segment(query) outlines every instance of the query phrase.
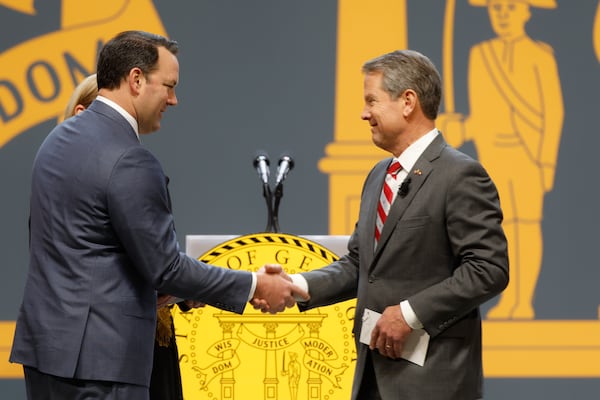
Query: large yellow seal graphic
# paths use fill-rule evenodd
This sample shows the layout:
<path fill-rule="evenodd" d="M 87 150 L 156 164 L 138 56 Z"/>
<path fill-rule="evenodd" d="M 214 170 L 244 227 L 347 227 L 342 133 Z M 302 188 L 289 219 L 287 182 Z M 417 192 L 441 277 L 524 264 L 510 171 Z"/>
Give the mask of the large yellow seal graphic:
<path fill-rule="evenodd" d="M 277 315 L 263 314 L 249 306 L 242 316 L 211 307 L 199 308 L 185 313 L 174 311 L 177 338 L 185 399 L 241 400 L 272 399 L 286 400 L 309 399 L 349 399 L 354 369 L 355 348 L 352 330 L 355 300 L 300 313 L 295 307 Z M 280 263 L 288 274 L 307 271 L 327 265 L 337 259 L 336 255 L 322 245 L 302 237 L 277 233 L 260 233 L 235 238 L 215 247 L 198 258 L 204 262 L 231 269 L 255 271 L 266 263 Z"/>

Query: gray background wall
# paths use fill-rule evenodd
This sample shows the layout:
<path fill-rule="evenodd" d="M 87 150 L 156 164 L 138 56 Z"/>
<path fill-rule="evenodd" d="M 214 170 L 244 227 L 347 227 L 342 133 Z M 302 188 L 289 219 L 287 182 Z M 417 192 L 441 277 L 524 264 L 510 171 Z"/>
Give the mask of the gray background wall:
<path fill-rule="evenodd" d="M 292 155 L 297 163 L 287 179 L 280 212 L 281 231 L 296 234 L 328 234 L 328 177 L 317 170 L 317 161 L 324 157 L 324 146 L 333 140 L 333 127 L 337 2 L 330 0 L 177 0 L 154 0 L 168 34 L 180 42 L 181 83 L 177 92 L 180 104 L 165 114 L 162 131 L 143 137 L 143 142 L 157 154 L 171 180 L 170 186 L 178 234 L 183 247 L 186 234 L 246 234 L 264 230 L 266 211 L 259 181 L 251 162 L 259 150 L 269 154 L 273 165 L 284 151 Z M 599 109 L 600 65 L 592 53 L 592 27 L 596 0 L 562 0 L 557 11 L 533 10 L 533 17 L 527 28 L 532 37 L 552 44 L 557 58 L 565 103 L 565 118 L 555 188 L 546 198 L 544 217 L 544 259 L 535 300 L 537 319 L 598 319 L 600 273 L 594 249 L 599 218 L 595 154 L 600 142 L 595 118 Z M 4 277 L 0 282 L 0 320 L 16 319 L 27 266 L 27 222 L 30 166 L 37 147 L 56 122 L 51 119 L 19 135 L 0 149 L 0 260 Z M 596 379 L 486 379 L 486 399 L 587 399 L 599 397 L 600 381 Z M 455 58 L 457 109 L 468 112 L 465 81 L 468 48 L 474 43 L 492 35 L 485 9 L 469 7 L 466 0 L 458 0 Z M 0 6 L 0 52 L 28 38 L 59 29 L 60 0 L 36 1 L 36 16 L 24 16 Z M 441 68 L 441 34 L 444 0 L 409 0 L 409 47 L 423 51 Z M 23 381 L 0 380 L 0 399 L 24 399 Z M 466 147 L 462 150 L 476 156 L 472 148 Z M 0 65 L 0 75 L 10 65 Z"/>

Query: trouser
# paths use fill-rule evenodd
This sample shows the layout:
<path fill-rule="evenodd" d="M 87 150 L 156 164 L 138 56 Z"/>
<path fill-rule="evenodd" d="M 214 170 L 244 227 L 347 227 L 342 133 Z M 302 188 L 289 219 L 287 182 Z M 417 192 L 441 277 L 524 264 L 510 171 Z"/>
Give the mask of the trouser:
<path fill-rule="evenodd" d="M 24 370 L 27 398 L 29 400 L 91 400 L 95 399 L 102 400 L 149 400 L 149 392 L 147 387 L 136 385 L 117 382 L 100 381 L 58 377 L 41 372 L 35 368 L 24 366 Z"/>

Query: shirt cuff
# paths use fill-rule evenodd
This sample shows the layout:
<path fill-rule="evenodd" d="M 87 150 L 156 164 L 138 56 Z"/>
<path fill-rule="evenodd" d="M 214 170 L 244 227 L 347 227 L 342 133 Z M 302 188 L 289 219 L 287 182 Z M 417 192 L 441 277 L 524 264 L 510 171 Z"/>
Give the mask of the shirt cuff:
<path fill-rule="evenodd" d="M 252 281 L 248 299 L 249 302 L 254 296 L 255 290 L 256 290 L 257 282 L 257 277 L 255 272 L 252 272 Z"/>
<path fill-rule="evenodd" d="M 422 329 L 423 325 L 418 318 L 407 300 L 405 300 L 400 303 L 400 307 L 404 318 L 408 325 L 413 329 Z"/>
<path fill-rule="evenodd" d="M 306 292 L 309 293 L 308 284 L 305 278 L 300 274 L 292 274 L 288 276 L 291 278 L 293 284 L 297 286 Z M 303 302 L 306 301 L 302 298 L 298 296 L 294 296 L 296 301 L 299 302 Z"/>

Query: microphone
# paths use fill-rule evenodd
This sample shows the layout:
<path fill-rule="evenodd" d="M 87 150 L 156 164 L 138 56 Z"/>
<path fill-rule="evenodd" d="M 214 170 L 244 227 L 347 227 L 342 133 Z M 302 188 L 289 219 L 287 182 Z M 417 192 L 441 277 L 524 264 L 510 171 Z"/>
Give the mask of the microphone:
<path fill-rule="evenodd" d="M 402 198 L 404 198 L 408 193 L 410 188 L 409 186 L 411 182 L 411 177 L 409 176 L 402 182 L 398 190 L 398 195 Z"/>
<path fill-rule="evenodd" d="M 256 157 L 253 163 L 254 167 L 255 167 L 260 178 L 263 183 L 268 185 L 269 177 L 270 173 L 269 166 L 269 158 L 265 155 L 261 154 Z"/>
<path fill-rule="evenodd" d="M 285 155 L 280 158 L 278 165 L 276 181 L 277 185 L 281 184 L 286 178 L 288 172 L 292 170 L 294 166 L 294 161 L 289 155 Z"/>

